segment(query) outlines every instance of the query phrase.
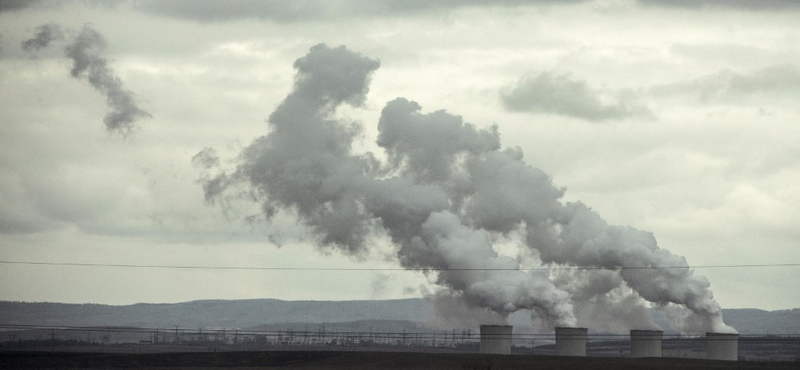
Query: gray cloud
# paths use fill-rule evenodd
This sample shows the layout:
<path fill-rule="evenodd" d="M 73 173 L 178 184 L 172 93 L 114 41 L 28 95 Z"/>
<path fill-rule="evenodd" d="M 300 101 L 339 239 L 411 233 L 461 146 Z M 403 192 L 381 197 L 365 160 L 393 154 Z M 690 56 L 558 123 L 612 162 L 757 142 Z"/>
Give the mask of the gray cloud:
<path fill-rule="evenodd" d="M 105 40 L 101 34 L 87 25 L 82 28 L 75 36 L 70 39 L 64 50 L 66 56 L 72 60 L 73 65 L 70 71 L 71 76 L 77 79 L 85 79 L 94 88 L 105 95 L 107 104 L 113 110 L 104 116 L 104 122 L 108 130 L 113 132 L 128 133 L 135 128 L 135 124 L 139 119 L 152 117 L 151 114 L 139 107 L 133 92 L 125 88 L 122 82 L 109 65 L 108 60 L 101 54 L 106 44 Z M 28 51 L 34 51 L 49 46 L 52 42 L 62 38 L 62 30 L 60 26 L 51 23 L 38 27 L 36 35 L 32 38 L 22 42 L 22 47 Z"/>
<path fill-rule="evenodd" d="M 203 169 L 210 169 L 219 166 L 220 162 L 218 154 L 217 155 L 216 150 L 210 147 L 207 147 L 202 150 L 192 157 L 191 161 L 194 166 L 199 167 Z"/>
<path fill-rule="evenodd" d="M 36 28 L 36 34 L 33 38 L 26 40 L 21 43 L 22 48 L 28 52 L 37 51 L 40 49 L 48 47 L 53 41 L 58 41 L 63 39 L 64 35 L 59 25 L 53 23 L 49 23 L 40 26 Z"/>
<path fill-rule="evenodd" d="M 588 0 L 508 0 L 488 2 L 479 0 L 460 1 L 456 0 L 431 1 L 421 0 L 328 0 L 282 1 L 238 0 L 222 2 L 210 0 L 146 0 L 134 2 L 134 7 L 140 11 L 167 16 L 204 22 L 217 21 L 228 21 L 242 19 L 252 19 L 282 22 L 317 20 L 332 20 L 348 17 L 371 16 L 395 16 L 448 10 L 476 6 L 509 7 L 584 2 Z"/>
<path fill-rule="evenodd" d="M 559 75 L 547 72 L 543 72 L 537 75 L 524 76 L 513 84 L 506 87 L 500 92 L 501 101 L 507 110 L 518 112 L 539 113 L 553 114 L 579 118 L 595 122 L 600 121 L 638 117 L 649 118 L 653 115 L 646 106 L 641 105 L 630 95 L 622 95 L 615 97 L 615 101 L 606 103 L 601 100 L 601 93 L 588 85 L 585 81 L 575 79 L 567 74 Z"/>
<path fill-rule="evenodd" d="M 224 188 L 228 177 L 222 175 L 218 175 L 212 178 L 209 171 L 219 166 L 220 162 L 219 156 L 214 148 L 206 147 L 192 157 L 191 164 L 202 171 L 198 182 L 202 184 L 204 193 L 204 198 L 208 203 L 213 204 Z"/>
<path fill-rule="evenodd" d="M 84 77 L 98 91 L 105 94 L 107 103 L 113 110 L 104 116 L 104 122 L 108 130 L 125 133 L 130 131 L 135 127 L 134 123 L 139 119 L 153 117 L 149 113 L 140 108 L 135 99 L 135 94 L 131 91 L 126 89 L 119 78 L 109 66 L 106 58 L 100 54 L 105 45 L 105 41 L 101 34 L 86 25 L 65 49 L 66 55 L 73 60 L 73 66 L 70 72 L 73 77 L 78 78 Z"/>
<path fill-rule="evenodd" d="M 41 2 L 41 0 L 2 0 L 0 3 L 0 13 L 4 12 L 17 11 L 26 8 L 34 6 Z"/>
<path fill-rule="evenodd" d="M 24 207 L 21 207 L 17 204 L 8 204 L 11 202 L 2 202 L 0 205 L 0 234 L 30 234 L 48 230 L 54 227 L 55 222 L 30 211 L 26 212 L 19 209 Z M 5 196 L 12 194 L 2 194 Z"/>
<path fill-rule="evenodd" d="M 0 14 L 5 13 L 20 13 L 28 9 L 31 9 L 39 11 L 44 10 L 60 10 L 64 8 L 64 6 L 72 5 L 76 3 L 82 3 L 92 5 L 110 4 L 113 3 L 115 4 L 123 0 L 98 1 L 92 0 L 0 0 Z"/>
<path fill-rule="evenodd" d="M 789 10 L 800 9 L 800 2 L 793 0 L 760 0 L 756 1 L 748 0 L 639 0 L 640 4 L 676 8 L 688 8 L 695 9 L 716 7 L 717 8 L 737 8 L 751 10 Z"/>
<path fill-rule="evenodd" d="M 782 64 L 769 66 L 746 73 L 741 73 L 726 69 L 713 74 L 700 77 L 692 80 L 651 87 L 648 92 L 657 95 L 673 95 L 696 94 L 700 100 L 704 101 L 737 98 L 765 92 L 786 93 L 800 93 L 800 69 L 790 64 Z"/>

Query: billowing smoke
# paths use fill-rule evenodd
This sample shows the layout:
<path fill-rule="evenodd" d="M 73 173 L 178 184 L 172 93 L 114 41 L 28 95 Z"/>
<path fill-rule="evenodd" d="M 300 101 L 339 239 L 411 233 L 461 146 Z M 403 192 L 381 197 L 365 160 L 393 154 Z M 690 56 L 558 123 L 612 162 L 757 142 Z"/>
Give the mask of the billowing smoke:
<path fill-rule="evenodd" d="M 53 23 L 49 23 L 40 26 L 36 28 L 36 33 L 34 37 L 21 43 L 22 48 L 28 52 L 37 51 L 50 45 L 53 41 L 57 41 L 63 39 L 64 35 L 59 25 Z"/>
<path fill-rule="evenodd" d="M 135 128 L 135 124 L 139 119 L 153 117 L 149 113 L 138 106 L 134 93 L 126 89 L 120 79 L 109 65 L 107 60 L 102 54 L 105 44 L 105 40 L 101 34 L 87 25 L 74 35 L 64 49 L 66 56 L 72 60 L 73 65 L 70 71 L 71 76 L 77 79 L 85 79 L 94 88 L 105 95 L 107 104 L 113 110 L 105 115 L 104 120 L 107 129 L 113 132 L 128 133 Z M 49 46 L 54 41 L 59 41 L 65 37 L 61 27 L 55 24 L 46 24 L 37 28 L 36 36 L 22 42 L 23 49 L 32 52 Z"/>
<path fill-rule="evenodd" d="M 210 147 L 206 147 L 195 155 L 191 159 L 193 165 L 199 168 L 204 169 L 211 169 L 217 167 L 220 163 L 219 157 L 216 152 L 216 150 Z"/>
<path fill-rule="evenodd" d="M 707 279 L 694 275 L 691 269 L 658 269 L 665 266 L 687 266 L 684 259 L 658 247 L 652 234 L 627 227 L 610 226 L 584 204 L 561 202 L 565 190 L 554 186 L 549 175 L 524 163 L 520 148 L 501 148 L 497 126 L 483 130 L 443 110 L 423 114 L 420 104 L 400 97 L 386 104 L 379 119 L 377 144 L 385 150 L 386 161 L 371 153 L 354 153 L 353 140 L 361 131 L 359 124 L 335 118 L 336 108 L 346 103 L 358 108 L 364 101 L 372 74 L 380 63 L 342 47 L 333 48 L 320 44 L 294 63 L 297 73 L 293 90 L 268 118 L 270 131 L 242 151 L 235 168 L 204 180 L 205 199 L 210 202 L 236 187 L 245 187 L 258 202 L 268 220 L 281 211 L 296 215 L 323 248 L 334 248 L 351 255 L 363 254 L 374 239 L 386 234 L 395 246 L 397 260 L 403 267 L 424 270 L 444 291 L 437 294 L 438 307 L 462 307 L 461 312 L 484 311 L 486 317 L 504 317 L 513 312 L 526 309 L 547 326 L 574 326 L 584 321 L 617 315 L 616 326 L 654 326 L 646 314 L 645 300 L 658 306 L 679 305 L 691 310 L 687 330 L 730 331 L 722 322 L 719 305 L 713 300 Z M 498 254 L 492 242 L 499 235 L 508 237 L 519 235 L 526 254 L 553 269 L 553 276 L 544 268 L 520 264 L 518 259 Z M 196 163 L 217 164 L 216 156 L 206 148 L 194 158 Z M 577 266 L 592 267 L 598 270 L 564 269 Z M 592 303 L 590 310 L 573 305 Z M 631 265 L 642 269 L 622 269 Z"/>
<path fill-rule="evenodd" d="M 569 293 L 575 308 L 575 313 L 579 320 L 579 326 L 612 333 L 625 333 L 632 329 L 652 329 L 656 330 L 660 328 L 652 322 L 647 302 L 627 285 L 617 271 L 601 269 L 596 270 L 557 269 L 551 274 L 555 284 Z"/>

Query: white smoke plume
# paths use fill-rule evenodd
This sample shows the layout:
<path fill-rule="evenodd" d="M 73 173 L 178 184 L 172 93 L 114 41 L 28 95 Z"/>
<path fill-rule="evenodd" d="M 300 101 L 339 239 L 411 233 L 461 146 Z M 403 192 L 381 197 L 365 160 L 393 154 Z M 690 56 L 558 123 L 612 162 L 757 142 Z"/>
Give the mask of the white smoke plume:
<path fill-rule="evenodd" d="M 108 61 L 102 54 L 105 44 L 105 40 L 101 34 L 87 25 L 71 38 L 64 50 L 66 56 L 72 60 L 73 65 L 70 71 L 71 76 L 77 79 L 85 79 L 94 88 L 105 95 L 107 104 L 113 110 L 105 115 L 104 122 L 108 131 L 126 134 L 136 128 L 135 124 L 139 119 L 152 117 L 151 114 L 139 107 L 133 92 L 125 88 L 122 82 L 109 65 Z M 24 50 L 31 52 L 50 46 L 53 41 L 58 41 L 64 38 L 63 28 L 53 23 L 38 27 L 36 35 L 32 38 L 21 43 Z"/>
<path fill-rule="evenodd" d="M 661 329 L 652 322 L 647 302 L 627 285 L 617 271 L 609 270 L 591 270 L 557 269 L 553 271 L 552 277 L 555 284 L 569 293 L 575 308 L 575 313 L 580 327 L 589 327 L 596 330 L 612 333 L 626 333 L 631 329 Z"/>
<path fill-rule="evenodd" d="M 424 291 L 423 294 L 426 300 L 432 303 L 436 317 L 436 324 L 442 328 L 476 328 L 482 325 L 508 325 L 508 322 L 504 316 L 488 309 L 480 307 L 475 307 L 464 301 L 462 297 L 449 290 L 440 290 L 435 292 Z"/>
<path fill-rule="evenodd" d="M 602 320 L 617 314 L 612 328 L 654 326 L 645 313 L 645 300 L 656 305 L 678 304 L 692 310 L 693 330 L 728 331 L 705 278 L 694 275 L 692 269 L 620 269 L 626 266 L 645 267 L 686 266 L 685 259 L 658 247 L 651 233 L 610 225 L 582 203 L 562 203 L 563 189 L 554 186 L 549 175 L 524 163 L 520 148 L 501 148 L 497 126 L 482 130 L 443 110 L 422 114 L 420 104 L 400 97 L 386 104 L 379 119 L 377 144 L 385 150 L 387 162 L 370 153 L 355 153 L 351 145 L 361 126 L 335 118 L 336 109 L 344 103 L 357 107 L 364 103 L 372 74 L 380 63 L 342 47 L 332 48 L 320 43 L 295 62 L 297 73 L 294 89 L 268 118 L 270 131 L 242 151 L 235 168 L 204 180 L 205 199 L 210 202 L 235 188 L 246 187 L 260 204 L 268 220 L 278 212 L 291 212 L 312 231 L 319 245 L 353 255 L 363 254 L 372 238 L 385 232 L 396 247 L 396 258 L 403 267 L 425 270 L 444 291 L 446 305 L 466 306 L 462 312 L 483 311 L 501 317 L 525 308 L 548 326 L 575 326 L 581 320 Z M 552 278 L 545 268 L 521 269 L 518 259 L 498 254 L 493 245 L 493 237 L 522 235 L 525 252 L 557 271 Z M 565 266 L 591 266 L 600 270 L 563 272 Z M 573 305 L 592 303 L 590 309 Z"/>

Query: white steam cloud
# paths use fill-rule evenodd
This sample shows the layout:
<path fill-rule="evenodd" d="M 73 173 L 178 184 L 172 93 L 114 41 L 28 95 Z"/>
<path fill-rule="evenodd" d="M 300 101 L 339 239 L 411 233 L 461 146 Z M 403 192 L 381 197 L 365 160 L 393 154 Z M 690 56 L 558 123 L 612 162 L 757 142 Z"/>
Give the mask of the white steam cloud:
<path fill-rule="evenodd" d="M 259 202 L 268 221 L 278 212 L 292 212 L 311 230 L 320 246 L 355 255 L 362 254 L 377 235 L 387 235 L 396 247 L 396 256 L 401 266 L 426 270 L 445 291 L 436 297 L 437 305 L 453 312 L 483 312 L 490 322 L 524 308 L 533 311 L 535 321 L 550 325 L 574 326 L 596 320 L 608 320 L 610 329 L 653 327 L 646 313 L 647 301 L 659 307 L 683 306 L 691 312 L 683 317 L 683 330 L 733 331 L 722 322 L 720 307 L 714 300 L 707 280 L 688 269 L 657 269 L 664 266 L 687 266 L 685 259 L 659 247 L 651 234 L 628 227 L 611 226 L 583 203 L 562 203 L 563 189 L 554 186 L 549 175 L 524 163 L 520 148 L 501 148 L 497 126 L 483 130 L 443 110 L 422 114 L 420 104 L 400 97 L 386 104 L 379 119 L 377 144 L 385 150 L 386 162 L 371 153 L 354 153 L 353 140 L 361 132 L 358 124 L 334 118 L 335 110 L 344 103 L 357 107 L 364 103 L 372 73 L 379 67 L 379 62 L 342 47 L 332 48 L 320 43 L 294 63 L 297 72 L 294 89 L 268 118 L 270 130 L 241 152 L 235 168 L 202 178 L 207 202 L 244 187 Z M 542 269 L 522 269 L 519 260 L 496 253 L 492 240 L 498 235 L 519 236 L 525 252 L 553 269 L 553 275 Z M 199 168 L 215 168 L 219 162 L 213 150 L 206 148 L 193 159 Z M 591 266 L 599 269 L 590 271 L 563 269 L 570 266 Z M 652 267 L 656 269 L 620 269 L 625 266 Z"/>

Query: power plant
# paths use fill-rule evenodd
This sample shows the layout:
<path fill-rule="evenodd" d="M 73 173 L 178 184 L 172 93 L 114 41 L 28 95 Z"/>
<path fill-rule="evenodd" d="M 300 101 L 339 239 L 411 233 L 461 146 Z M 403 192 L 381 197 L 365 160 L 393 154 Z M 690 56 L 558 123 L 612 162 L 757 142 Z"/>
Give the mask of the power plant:
<path fill-rule="evenodd" d="M 722 333 L 714 333 L 710 332 L 706 334 L 706 346 L 707 358 L 713 360 L 721 360 L 734 361 L 738 360 L 738 344 L 739 334 Z"/>
<path fill-rule="evenodd" d="M 511 350 L 512 326 L 504 325 L 480 325 L 480 353 L 495 354 L 510 354 Z"/>
<path fill-rule="evenodd" d="M 588 328 L 564 327 L 555 327 L 555 355 L 561 356 L 587 357 L 587 346 Z M 480 353 L 489 354 L 511 354 L 512 335 L 513 327 L 509 325 L 480 325 Z M 630 330 L 630 358 L 662 358 L 662 350 L 663 330 Z M 734 361 L 738 360 L 738 334 L 716 333 L 708 332 L 705 339 L 707 358 L 713 360 L 723 360 Z"/>
<path fill-rule="evenodd" d="M 585 357 L 587 353 L 586 350 L 586 345 L 588 330 L 588 328 L 562 327 L 555 327 L 555 338 L 556 356 L 574 356 Z"/>
<path fill-rule="evenodd" d="M 29 326 L 31 325 L 0 325 L 0 348 L 0 354 L 6 348 L 27 348 L 75 346 L 107 346 L 94 349 L 104 352 L 116 351 L 106 345 L 127 344 L 138 349 L 157 352 L 201 345 L 209 349 L 218 347 L 228 350 L 289 350 L 293 347 L 304 347 L 308 350 L 337 350 L 350 351 L 357 347 L 370 348 L 370 351 L 444 353 L 463 353 L 472 358 L 484 358 L 488 361 L 500 360 L 493 356 L 523 355 L 570 357 L 561 359 L 570 363 L 578 361 L 577 357 L 647 359 L 627 363 L 641 363 L 661 364 L 660 359 L 665 357 L 735 361 L 797 361 L 798 337 L 776 336 L 754 338 L 737 334 L 709 332 L 702 336 L 672 334 L 665 339 L 663 330 L 629 330 L 629 336 L 606 333 L 588 333 L 588 328 L 560 327 L 549 333 L 531 333 L 527 327 L 521 330 L 508 325 L 480 325 L 480 332 L 467 330 L 436 332 L 393 330 L 350 331 L 343 327 L 328 332 L 323 325 L 320 330 L 252 330 L 163 328 L 157 329 L 129 328 Z M 741 339 L 747 344 L 740 354 L 738 344 Z M 488 357 L 473 357 L 479 353 Z"/>
<path fill-rule="evenodd" d="M 564 327 L 555 327 L 555 356 L 562 356 L 587 357 L 587 346 L 588 328 Z M 508 325 L 480 325 L 480 353 L 489 354 L 511 354 L 512 331 L 513 327 Z M 662 350 L 663 330 L 630 330 L 630 358 L 662 358 Z M 738 334 L 718 333 L 708 332 L 705 341 L 708 359 L 734 361 L 738 360 Z"/>
<path fill-rule="evenodd" d="M 654 357 L 662 357 L 662 343 L 663 331 L 659 330 L 631 330 L 630 334 L 631 358 Z"/>

